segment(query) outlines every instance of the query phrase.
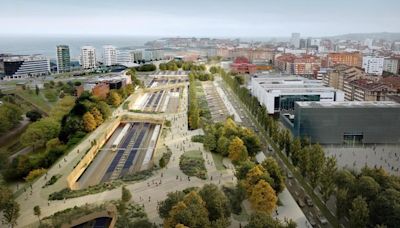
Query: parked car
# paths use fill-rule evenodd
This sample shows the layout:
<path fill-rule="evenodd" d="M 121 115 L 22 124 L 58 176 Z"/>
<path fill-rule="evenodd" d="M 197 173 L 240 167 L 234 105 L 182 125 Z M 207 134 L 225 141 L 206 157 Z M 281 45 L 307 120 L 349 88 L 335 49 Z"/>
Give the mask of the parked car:
<path fill-rule="evenodd" d="M 323 216 L 321 215 L 319 215 L 318 218 L 319 222 L 324 225 L 328 223 L 327 219 Z"/>
<path fill-rule="evenodd" d="M 310 207 L 313 207 L 313 205 L 314 207 L 313 202 L 309 196 L 305 196 L 305 200 L 306 204 Z"/>
<path fill-rule="evenodd" d="M 305 204 L 303 200 L 299 198 L 296 200 L 298 205 L 302 208 L 306 205 Z"/>
<path fill-rule="evenodd" d="M 287 176 L 290 180 L 291 179 L 293 178 L 293 174 L 289 171 L 287 172 Z"/>

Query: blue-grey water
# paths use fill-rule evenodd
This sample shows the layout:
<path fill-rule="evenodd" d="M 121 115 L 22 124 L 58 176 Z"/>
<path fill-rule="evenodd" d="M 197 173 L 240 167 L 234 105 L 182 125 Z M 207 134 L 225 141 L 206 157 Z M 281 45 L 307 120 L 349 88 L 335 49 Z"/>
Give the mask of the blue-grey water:
<path fill-rule="evenodd" d="M 79 56 L 81 46 L 88 45 L 94 46 L 96 49 L 96 53 L 99 57 L 101 54 L 103 44 L 104 45 L 113 45 L 117 47 L 141 47 L 148 41 L 157 39 L 159 37 L 143 37 L 139 36 L 131 37 L 123 37 L 111 36 L 107 37 L 103 36 L 75 36 L 77 37 L 69 36 L 42 36 L 44 37 L 36 36 L 0 36 L 0 53 L 21 54 L 41 54 L 52 59 L 56 58 L 56 46 L 62 44 L 69 45 L 71 58 L 76 60 Z"/>

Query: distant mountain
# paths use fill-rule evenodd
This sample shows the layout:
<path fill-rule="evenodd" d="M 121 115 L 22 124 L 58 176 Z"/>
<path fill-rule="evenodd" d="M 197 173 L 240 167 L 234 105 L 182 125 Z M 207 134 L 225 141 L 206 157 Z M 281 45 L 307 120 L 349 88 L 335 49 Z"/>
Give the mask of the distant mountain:
<path fill-rule="evenodd" d="M 368 38 L 376 39 L 393 40 L 400 40 L 400 33 L 392 33 L 386 32 L 383 32 L 379 33 L 355 33 L 339 35 L 327 37 L 327 38 L 336 39 L 343 39 L 360 40 L 364 40 Z"/>

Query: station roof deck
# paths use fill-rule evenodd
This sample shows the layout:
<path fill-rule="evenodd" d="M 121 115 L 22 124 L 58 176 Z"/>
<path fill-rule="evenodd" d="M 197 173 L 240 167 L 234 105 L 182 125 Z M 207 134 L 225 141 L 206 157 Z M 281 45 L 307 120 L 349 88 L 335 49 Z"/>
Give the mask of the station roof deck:
<path fill-rule="evenodd" d="M 310 101 L 306 101 L 304 102 L 296 102 L 297 105 L 302 108 L 400 108 L 400 104 L 392 101 L 354 101 L 332 102 L 322 102 Z"/>

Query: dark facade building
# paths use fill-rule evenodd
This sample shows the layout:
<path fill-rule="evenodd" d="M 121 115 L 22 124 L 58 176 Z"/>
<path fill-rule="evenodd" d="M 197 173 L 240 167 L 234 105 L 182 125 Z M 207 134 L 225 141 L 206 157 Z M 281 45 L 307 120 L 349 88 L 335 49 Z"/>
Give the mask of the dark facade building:
<path fill-rule="evenodd" d="M 313 143 L 328 144 L 395 144 L 400 143 L 400 104 L 391 101 L 369 102 L 356 102 L 297 102 L 296 101 L 293 121 L 291 123 L 287 118 L 282 118 L 285 125 L 291 127 L 294 137 L 308 137 Z"/>

